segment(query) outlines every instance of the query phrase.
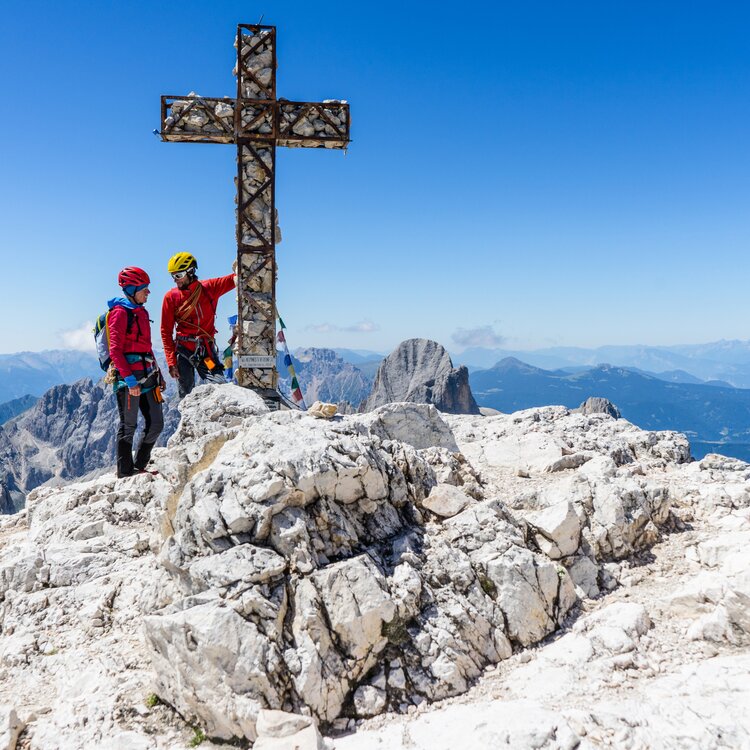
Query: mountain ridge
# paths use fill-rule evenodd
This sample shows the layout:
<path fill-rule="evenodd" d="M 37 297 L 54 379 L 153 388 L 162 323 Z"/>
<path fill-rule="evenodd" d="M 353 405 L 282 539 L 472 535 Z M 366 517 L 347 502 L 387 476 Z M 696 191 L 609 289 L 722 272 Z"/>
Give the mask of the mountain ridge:
<path fill-rule="evenodd" d="M 637 372 L 630 368 L 604 364 L 579 372 L 571 373 L 533 368 L 515 358 L 507 358 L 498 363 L 499 367 L 475 371 L 470 374 L 470 383 L 479 405 L 507 412 L 553 404 L 574 408 L 590 396 L 607 398 L 621 410 L 623 417 L 645 429 L 676 429 L 703 443 L 718 442 L 750 444 L 750 390 L 703 383 L 698 384 L 669 382 L 654 376 Z"/>

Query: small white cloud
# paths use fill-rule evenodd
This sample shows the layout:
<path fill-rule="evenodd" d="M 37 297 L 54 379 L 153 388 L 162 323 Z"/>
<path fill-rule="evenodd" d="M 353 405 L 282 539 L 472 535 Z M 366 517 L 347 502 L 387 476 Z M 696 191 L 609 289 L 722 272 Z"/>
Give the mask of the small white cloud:
<path fill-rule="evenodd" d="M 328 323 L 323 323 L 321 324 L 312 324 L 306 327 L 306 330 L 315 332 L 320 333 L 329 333 L 335 330 L 339 330 L 337 328 Z"/>
<path fill-rule="evenodd" d="M 371 333 L 379 330 L 379 326 L 371 320 L 364 320 L 354 324 L 346 326 L 340 326 L 329 323 L 315 324 L 307 326 L 306 330 L 321 333 L 341 332 L 358 333 Z"/>
<path fill-rule="evenodd" d="M 364 320 L 342 330 L 350 332 L 356 332 L 367 333 L 374 332 L 379 330 L 379 326 L 372 321 L 368 320 Z"/>
<path fill-rule="evenodd" d="M 93 322 L 85 322 L 79 328 L 60 332 L 60 336 L 62 344 L 62 348 L 71 350 L 92 352 L 95 351 L 95 345 L 93 333 Z"/>
<path fill-rule="evenodd" d="M 506 338 L 495 332 L 492 326 L 488 325 L 469 329 L 458 328 L 452 335 L 452 339 L 455 344 L 465 347 L 482 347 L 493 348 L 501 346 L 506 342 Z"/>

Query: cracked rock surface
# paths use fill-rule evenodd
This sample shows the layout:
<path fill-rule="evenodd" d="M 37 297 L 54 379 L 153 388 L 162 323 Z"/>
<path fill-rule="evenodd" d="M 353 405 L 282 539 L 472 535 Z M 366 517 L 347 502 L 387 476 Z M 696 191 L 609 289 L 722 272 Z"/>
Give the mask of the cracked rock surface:
<path fill-rule="evenodd" d="M 296 412 L 269 412 L 252 391 L 228 386 L 200 386 L 181 403 L 182 422 L 166 448 L 154 451 L 158 473 L 116 481 L 112 474 L 84 483 L 33 491 L 24 512 L 0 520 L 0 748 L 183 748 L 197 725 L 211 738 L 276 747 L 290 740 L 315 748 L 568 747 L 691 747 L 740 747 L 749 741 L 746 713 L 731 710 L 731 701 L 747 700 L 749 466 L 717 455 L 690 463 L 688 442 L 677 433 L 649 433 L 604 413 L 580 414 L 556 406 L 491 417 L 440 414 L 434 406 L 401 403 L 327 422 Z"/>

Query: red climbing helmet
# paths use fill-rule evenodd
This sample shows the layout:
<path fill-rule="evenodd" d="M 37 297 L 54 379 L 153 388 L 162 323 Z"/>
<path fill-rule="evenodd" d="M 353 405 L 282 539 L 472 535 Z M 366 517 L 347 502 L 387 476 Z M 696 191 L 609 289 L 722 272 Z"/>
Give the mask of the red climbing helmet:
<path fill-rule="evenodd" d="M 144 270 L 138 267 L 126 267 L 121 270 L 118 276 L 118 283 L 120 287 L 133 286 L 141 286 L 150 284 L 150 277 Z"/>

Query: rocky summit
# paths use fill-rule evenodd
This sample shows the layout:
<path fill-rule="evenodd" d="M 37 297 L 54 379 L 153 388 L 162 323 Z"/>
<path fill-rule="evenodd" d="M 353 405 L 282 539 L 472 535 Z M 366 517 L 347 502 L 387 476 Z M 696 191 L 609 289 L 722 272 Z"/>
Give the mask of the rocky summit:
<path fill-rule="evenodd" d="M 154 450 L 157 473 L 116 480 L 112 474 L 60 488 L 40 487 L 29 494 L 24 511 L 0 518 L 0 749 L 56 750 L 181 748 L 208 736 L 202 747 L 221 747 L 212 740 L 265 748 L 361 750 L 393 748 L 731 748 L 750 746 L 750 719 L 747 713 L 750 628 L 750 465 L 717 455 L 691 462 L 688 442 L 680 433 L 644 431 L 610 414 L 549 407 L 492 416 L 446 414 L 430 404 L 392 403 L 362 414 L 319 420 L 301 412 L 269 412 L 255 393 L 232 386 L 200 386 L 181 403 L 182 420 L 166 447 Z"/>

